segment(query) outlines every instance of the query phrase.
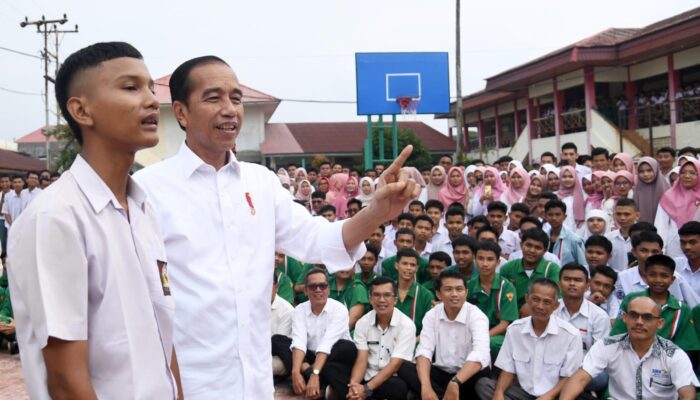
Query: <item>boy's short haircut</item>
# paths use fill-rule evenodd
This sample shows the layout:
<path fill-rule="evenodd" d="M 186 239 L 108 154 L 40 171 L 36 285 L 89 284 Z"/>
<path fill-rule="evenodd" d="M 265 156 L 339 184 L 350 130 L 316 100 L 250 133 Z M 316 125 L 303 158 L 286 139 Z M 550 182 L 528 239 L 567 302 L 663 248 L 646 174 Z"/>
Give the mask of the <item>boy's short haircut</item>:
<path fill-rule="evenodd" d="M 609 239 L 602 235 L 591 235 L 585 242 L 585 248 L 592 246 L 602 247 L 609 256 L 611 255 L 613 248 L 612 242 Z"/>
<path fill-rule="evenodd" d="M 26 174 L 26 176 L 27 180 L 31 175 L 35 175 L 38 179 L 40 175 L 38 171 L 28 171 Z"/>
<path fill-rule="evenodd" d="M 657 232 L 657 228 L 652 224 L 648 222 L 641 221 L 635 223 L 630 227 L 629 231 L 629 235 L 632 236 L 637 232 L 641 232 L 645 231 L 650 232 Z"/>
<path fill-rule="evenodd" d="M 101 63 L 118 58 L 126 57 L 142 60 L 143 58 L 142 54 L 130 44 L 123 42 L 103 42 L 94 44 L 79 50 L 67 57 L 63 62 L 56 76 L 55 83 L 55 96 L 63 117 L 69 126 L 77 142 L 82 145 L 83 141 L 82 129 L 68 111 L 67 104 L 70 97 L 72 97 L 71 89 L 73 84 L 76 80 L 85 70 L 99 66 Z"/>
<path fill-rule="evenodd" d="M 604 155 L 606 159 L 610 160 L 610 154 L 608 150 L 608 149 L 601 147 L 595 147 L 591 152 L 591 156 L 592 158 L 599 155 Z"/>
<path fill-rule="evenodd" d="M 661 266 L 669 269 L 672 274 L 675 272 L 676 265 L 674 259 L 666 255 L 662 254 L 657 255 L 653 255 L 647 258 L 646 262 L 646 266 L 645 270 L 648 272 L 651 266 Z"/>
<path fill-rule="evenodd" d="M 661 153 L 665 153 L 669 154 L 673 157 L 675 158 L 677 153 L 676 152 L 673 148 L 666 146 L 659 148 L 656 153 L 657 155 Z"/>
<path fill-rule="evenodd" d="M 432 200 L 428 200 L 425 204 L 425 209 L 426 211 L 431 208 L 437 208 L 441 213 L 445 211 L 444 206 L 440 201 L 433 199 Z"/>
<path fill-rule="evenodd" d="M 415 219 L 417 225 L 418 221 L 425 221 L 429 223 L 432 228 L 434 228 L 434 221 L 428 216 L 424 214 L 423 214 L 421 215 L 420 215 L 415 218 Z"/>
<path fill-rule="evenodd" d="M 421 209 L 425 209 L 425 207 L 422 201 L 415 199 L 417 200 L 412 200 L 409 204 L 409 209 L 410 207 L 410 206 L 419 205 L 420 205 Z"/>
<path fill-rule="evenodd" d="M 539 199 L 546 199 L 551 201 L 552 200 L 558 200 L 558 196 L 554 193 L 550 191 L 545 191 L 547 192 L 544 192 L 539 195 Z"/>
<path fill-rule="evenodd" d="M 504 203 L 500 201 L 494 201 L 490 203 L 489 203 L 487 207 L 487 213 L 490 213 L 494 211 L 499 211 L 503 212 L 504 216 L 508 212 L 508 208 L 505 203 Z"/>
<path fill-rule="evenodd" d="M 576 163 L 582 165 L 583 165 L 588 161 L 592 161 L 592 160 L 591 156 L 584 154 L 585 155 L 581 155 L 576 159 Z"/>
<path fill-rule="evenodd" d="M 519 202 L 516 203 L 512 204 L 510 208 L 510 213 L 517 212 L 521 212 L 525 214 L 527 217 L 530 213 L 530 209 L 526 204 Z"/>
<path fill-rule="evenodd" d="M 411 235 L 414 240 L 415 240 L 415 233 L 412 229 L 408 228 L 401 228 L 397 230 L 395 235 L 395 239 L 399 237 L 401 235 Z"/>
<path fill-rule="evenodd" d="M 352 198 L 347 201 L 346 205 L 349 209 L 349 207 L 351 204 L 356 204 L 361 210 L 362 206 L 362 202 L 356 198 Z"/>
<path fill-rule="evenodd" d="M 445 270 L 441 272 L 435 284 L 436 291 L 440 291 L 441 288 L 445 279 L 457 279 L 462 281 L 466 285 L 466 280 L 464 279 L 464 275 L 460 272 L 456 270 L 445 269 Z"/>
<path fill-rule="evenodd" d="M 313 172 L 317 174 L 318 174 L 318 170 L 315 168 L 311 167 L 306 169 L 307 173 L 307 175 Z"/>
<path fill-rule="evenodd" d="M 328 276 L 327 271 L 321 268 L 315 267 L 313 267 L 305 274 L 304 279 L 304 285 L 308 284 L 309 277 L 315 274 L 323 274 L 326 278 L 326 280 L 328 280 Z"/>
<path fill-rule="evenodd" d="M 549 279 L 545 278 L 538 278 L 533 281 L 529 284 L 527 293 L 532 295 L 533 289 L 536 286 L 543 286 L 548 287 L 555 290 L 556 294 L 556 297 L 558 297 L 559 291 L 559 287 L 557 283 Z"/>
<path fill-rule="evenodd" d="M 561 267 L 560 274 L 560 281 L 565 271 L 579 271 L 583 273 L 585 277 L 585 280 L 588 281 L 589 279 L 589 274 L 588 269 L 582 265 L 581 265 L 576 262 L 570 262 Z"/>
<path fill-rule="evenodd" d="M 533 228 L 523 232 L 522 243 L 523 243 L 527 240 L 533 240 L 542 243 L 546 251 L 548 247 L 549 242 L 549 238 L 546 232 L 541 229 Z"/>
<path fill-rule="evenodd" d="M 682 225 L 678 232 L 679 236 L 696 235 L 700 235 L 700 222 L 696 221 L 689 221 Z"/>
<path fill-rule="evenodd" d="M 552 152 L 546 151 L 542 153 L 540 157 L 540 161 L 543 157 L 551 157 L 555 163 L 557 162 L 557 158 Z"/>
<path fill-rule="evenodd" d="M 57 177 L 55 178 L 60 178 L 61 174 L 58 172 L 51 172 L 51 175 L 50 173 L 51 178 Z"/>
<path fill-rule="evenodd" d="M 572 142 L 565 142 L 561 147 L 562 152 L 567 149 L 572 149 L 576 152 L 578 153 L 578 150 L 576 145 Z"/>
<path fill-rule="evenodd" d="M 403 258 L 415 258 L 417 264 L 420 260 L 420 256 L 414 249 L 410 248 L 406 248 L 408 249 L 402 249 L 397 252 L 396 257 L 396 262 L 398 263 Z"/>
<path fill-rule="evenodd" d="M 542 229 L 543 225 L 539 218 L 532 216 L 528 215 L 521 218 L 521 219 L 518 227 L 521 228 L 523 224 L 528 223 L 534 224 L 538 229 Z"/>
<path fill-rule="evenodd" d="M 407 220 L 410 221 L 413 226 L 415 226 L 416 219 L 415 218 L 412 214 L 408 213 L 402 213 L 398 216 L 397 221 L 399 222 L 403 220 Z"/>
<path fill-rule="evenodd" d="M 465 209 L 464 205 L 458 202 L 452 202 L 454 203 L 450 203 L 449 207 L 448 205 L 448 210 L 451 208 L 456 208 L 461 209 L 464 213 Z"/>
<path fill-rule="evenodd" d="M 369 243 L 365 245 L 367 251 L 373 254 L 376 260 L 377 258 L 378 260 L 379 252 L 379 251 L 377 247 Z"/>
<path fill-rule="evenodd" d="M 450 207 L 447 211 L 445 215 L 445 220 L 447 220 L 450 216 L 454 216 L 456 215 L 461 216 L 463 220 L 465 216 L 464 210 L 461 209 L 456 207 Z"/>
<path fill-rule="evenodd" d="M 381 233 L 385 233 L 385 229 L 386 229 L 384 225 L 385 224 L 381 224 L 377 227 L 383 232 Z"/>
<path fill-rule="evenodd" d="M 592 279 L 596 274 L 600 274 L 610 278 L 613 280 L 613 284 L 614 286 L 617 281 L 618 275 L 616 271 L 610 267 L 606 265 L 607 266 L 600 266 L 594 269 L 594 270 L 591 277 Z"/>
<path fill-rule="evenodd" d="M 551 200 L 547 202 L 544 208 L 545 208 L 545 212 L 547 212 L 551 209 L 553 208 L 557 208 L 561 209 L 565 214 L 567 210 L 567 207 L 565 203 L 560 200 L 556 199 L 558 200 Z"/>
<path fill-rule="evenodd" d="M 498 240 L 499 234 L 496 230 L 496 229 L 489 225 L 486 225 L 477 230 L 476 235 L 476 239 L 478 240 L 482 233 L 486 232 L 490 232 L 494 234 Z"/>
<path fill-rule="evenodd" d="M 431 261 L 435 260 L 443 262 L 447 266 L 449 266 L 452 262 L 450 255 L 445 252 L 441 251 L 437 251 L 432 253 L 431 253 L 429 257 L 429 261 Z"/>
<path fill-rule="evenodd" d="M 457 248 L 455 247 L 462 246 L 467 246 L 472 250 L 470 251 L 475 252 L 476 248 L 476 240 L 469 236 L 467 235 L 461 234 L 454 239 L 453 239 L 451 243 L 452 243 L 453 250 Z"/>
<path fill-rule="evenodd" d="M 395 281 L 388 277 L 383 276 L 379 276 L 374 279 L 368 284 L 368 291 L 370 295 L 373 291 L 373 287 L 379 286 L 387 284 L 391 284 L 392 286 L 392 291 L 396 296 L 397 289 L 397 285 Z"/>
<path fill-rule="evenodd" d="M 631 238 L 631 244 L 633 249 L 638 247 L 643 243 L 657 243 L 663 250 L 664 242 L 660 235 L 654 232 L 643 231 L 639 233 L 641 234 L 635 236 Z"/>
<path fill-rule="evenodd" d="M 498 260 L 501 256 L 501 249 L 498 244 L 491 241 L 485 240 L 481 240 L 477 242 L 475 254 L 481 251 L 486 251 L 493 252 Z"/>
<path fill-rule="evenodd" d="M 636 210 L 638 210 L 637 205 L 633 199 L 625 198 L 621 198 L 616 202 L 615 207 L 632 207 Z"/>
<path fill-rule="evenodd" d="M 328 161 L 322 161 L 319 165 L 319 167 L 326 165 L 331 166 L 332 164 Z"/>
<path fill-rule="evenodd" d="M 331 213 L 336 214 L 336 210 L 335 206 L 328 204 L 323 206 L 322 206 L 319 211 L 319 212 L 321 215 L 328 212 L 333 212 Z"/>
<path fill-rule="evenodd" d="M 687 146 L 682 148 L 678 151 L 679 156 L 681 154 L 690 153 L 695 157 L 697 158 L 697 149 L 691 146 Z"/>
<path fill-rule="evenodd" d="M 490 225 L 490 223 L 485 215 L 479 215 L 472 218 L 467 222 L 467 226 L 472 227 L 477 223 L 485 224 L 486 225 Z"/>
<path fill-rule="evenodd" d="M 312 199 L 319 198 L 323 200 L 327 199 L 326 198 L 326 193 L 319 191 L 314 191 L 311 195 L 311 197 Z"/>

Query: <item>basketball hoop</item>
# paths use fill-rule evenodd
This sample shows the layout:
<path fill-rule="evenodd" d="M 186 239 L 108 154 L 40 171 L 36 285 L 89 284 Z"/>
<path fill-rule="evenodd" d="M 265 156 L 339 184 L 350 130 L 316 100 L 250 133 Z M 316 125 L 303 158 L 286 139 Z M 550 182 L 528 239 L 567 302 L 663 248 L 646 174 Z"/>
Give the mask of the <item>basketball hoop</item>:
<path fill-rule="evenodd" d="M 402 115 L 410 115 L 415 117 L 417 113 L 417 108 L 419 104 L 419 100 L 415 98 L 409 97 L 397 97 L 396 100 L 400 107 Z"/>

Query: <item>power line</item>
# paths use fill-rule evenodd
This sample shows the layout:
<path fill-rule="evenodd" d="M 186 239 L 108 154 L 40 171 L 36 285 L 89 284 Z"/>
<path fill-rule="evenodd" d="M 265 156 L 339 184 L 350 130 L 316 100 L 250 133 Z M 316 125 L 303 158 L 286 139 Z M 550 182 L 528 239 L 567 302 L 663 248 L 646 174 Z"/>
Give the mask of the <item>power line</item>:
<path fill-rule="evenodd" d="M 0 50 L 4 50 L 10 52 L 21 55 L 38 59 L 42 59 L 42 57 L 28 53 L 23 52 L 21 51 L 15 50 L 1 46 L 0 45 Z"/>
<path fill-rule="evenodd" d="M 20 91 L 2 87 L 0 87 L 0 91 L 3 91 L 16 94 L 25 95 L 41 96 L 44 94 L 40 93 L 36 93 Z"/>

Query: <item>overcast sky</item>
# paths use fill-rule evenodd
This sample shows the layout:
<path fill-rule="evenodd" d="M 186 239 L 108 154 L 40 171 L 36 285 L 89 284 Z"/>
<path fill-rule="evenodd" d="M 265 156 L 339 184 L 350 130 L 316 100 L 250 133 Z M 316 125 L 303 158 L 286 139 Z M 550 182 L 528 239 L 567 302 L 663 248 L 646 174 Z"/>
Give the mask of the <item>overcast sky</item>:
<path fill-rule="evenodd" d="M 230 62 L 243 84 L 282 99 L 355 101 L 354 52 L 446 51 L 450 53 L 450 86 L 454 97 L 455 0 L 324 0 L 174 1 L 165 2 L 124 0 L 117 2 L 95 2 L 64 0 L 0 0 L 0 46 L 36 55 L 44 43 L 34 27 L 20 28 L 19 23 L 26 16 L 37 20 L 43 14 L 52 19 L 67 13 L 70 22 L 60 28 L 67 29 L 79 23 L 80 33 L 64 35 L 60 49 L 62 58 L 80 48 L 98 41 L 128 41 L 141 51 L 154 79 L 170 73 L 184 60 L 206 54 L 215 54 Z M 462 93 L 466 95 L 483 88 L 485 78 L 611 27 L 641 27 L 696 7 L 698 0 L 634 1 L 625 0 L 547 1 L 539 0 L 519 1 L 462 1 Z M 43 65 L 41 60 L 0 50 L 0 140 L 20 137 L 44 124 L 43 97 L 36 95 L 43 91 Z M 300 122 L 365 120 L 357 116 L 355 104 L 328 104 L 283 102 L 270 122 Z M 443 132 L 447 131 L 446 121 L 432 121 L 432 116 L 419 117 Z M 7 90 L 33 94 L 13 93 Z"/>

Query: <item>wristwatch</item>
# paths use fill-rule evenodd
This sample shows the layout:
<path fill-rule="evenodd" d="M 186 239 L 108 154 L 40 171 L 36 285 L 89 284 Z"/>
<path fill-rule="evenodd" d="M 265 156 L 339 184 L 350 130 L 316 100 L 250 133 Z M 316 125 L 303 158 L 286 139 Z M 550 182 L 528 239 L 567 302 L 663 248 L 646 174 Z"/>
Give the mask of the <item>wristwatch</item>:
<path fill-rule="evenodd" d="M 462 382 L 461 382 L 457 376 L 458 375 L 454 375 L 450 380 L 450 381 L 455 383 L 459 386 L 460 386 L 464 383 Z"/>
<path fill-rule="evenodd" d="M 313 374 L 318 376 L 320 374 L 320 370 L 318 369 L 313 369 L 312 374 L 313 372 Z"/>
<path fill-rule="evenodd" d="M 373 390 L 369 388 L 367 383 L 364 384 L 365 397 L 367 398 L 372 397 L 373 393 Z"/>

